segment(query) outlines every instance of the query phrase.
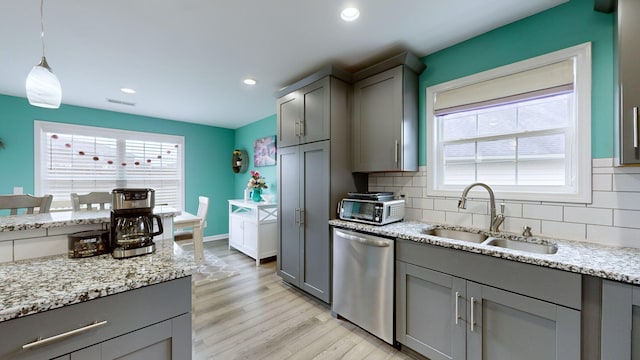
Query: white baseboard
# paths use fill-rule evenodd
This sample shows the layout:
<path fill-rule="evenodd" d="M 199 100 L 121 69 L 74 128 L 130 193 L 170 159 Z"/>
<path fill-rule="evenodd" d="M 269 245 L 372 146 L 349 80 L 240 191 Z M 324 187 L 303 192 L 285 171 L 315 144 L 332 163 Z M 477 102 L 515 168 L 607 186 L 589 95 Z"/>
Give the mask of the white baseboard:
<path fill-rule="evenodd" d="M 211 236 L 207 236 L 203 238 L 203 242 L 216 241 L 221 240 L 228 239 L 228 233 L 226 234 L 220 234 Z"/>

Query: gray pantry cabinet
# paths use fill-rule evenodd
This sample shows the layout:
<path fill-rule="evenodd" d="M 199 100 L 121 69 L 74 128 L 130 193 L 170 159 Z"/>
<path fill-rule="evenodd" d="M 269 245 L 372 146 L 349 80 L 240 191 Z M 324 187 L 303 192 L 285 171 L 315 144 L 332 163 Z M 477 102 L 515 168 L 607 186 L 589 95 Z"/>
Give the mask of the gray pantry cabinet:
<path fill-rule="evenodd" d="M 640 23 L 637 19 L 640 15 L 640 1 L 634 0 L 617 0 L 617 53 L 618 57 L 617 68 L 617 107 L 616 136 L 615 157 L 617 165 L 635 165 L 640 164 L 640 69 L 637 64 L 640 57 L 640 43 L 637 38 L 640 33 Z"/>
<path fill-rule="evenodd" d="M 331 236 L 328 220 L 334 217 L 337 203 L 347 192 L 356 190 L 351 174 L 349 144 L 350 133 L 349 108 L 349 84 L 333 75 L 334 67 L 328 67 L 329 72 L 323 71 L 306 78 L 284 90 L 278 100 L 278 134 L 285 139 L 278 138 L 278 224 L 277 273 L 285 281 L 328 303 L 331 301 Z M 305 120 L 299 125 L 300 118 Z"/>
<path fill-rule="evenodd" d="M 353 154 L 352 167 L 354 172 L 409 171 L 417 171 L 418 165 L 418 76 L 426 67 L 418 58 L 409 53 L 404 53 L 360 71 L 354 75 L 355 83 L 353 89 L 354 95 L 352 148 Z"/>
<path fill-rule="evenodd" d="M 602 323 L 601 342 L 601 359 L 625 359 L 640 360 L 640 287 L 629 284 L 617 282 L 605 279 L 602 283 L 602 308 L 601 319 Z"/>
<path fill-rule="evenodd" d="M 545 359 L 577 360 L 581 358 L 580 344 L 581 324 L 581 275 L 450 249 L 398 240 L 396 246 L 396 338 L 399 343 L 433 360 L 448 359 L 522 360 Z"/>
<path fill-rule="evenodd" d="M 191 359 L 192 354 L 191 333 L 191 276 L 174 280 L 96 299 L 7 321 L 0 322 L 0 333 L 2 337 L 0 344 L 0 359 L 54 359 L 106 360 L 115 359 Z M 22 345 L 31 343 L 40 338 L 45 339 L 64 334 L 58 339 L 45 344 L 35 346 L 31 349 L 23 349 Z M 94 323 L 98 325 L 92 328 L 86 326 Z"/>

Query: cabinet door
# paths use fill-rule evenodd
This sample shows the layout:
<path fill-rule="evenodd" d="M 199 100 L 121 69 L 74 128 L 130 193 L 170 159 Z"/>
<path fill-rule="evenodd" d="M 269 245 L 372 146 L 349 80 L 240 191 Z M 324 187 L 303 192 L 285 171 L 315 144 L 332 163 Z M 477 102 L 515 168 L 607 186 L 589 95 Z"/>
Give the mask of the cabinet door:
<path fill-rule="evenodd" d="M 326 302 L 330 302 L 331 247 L 330 234 L 328 222 L 329 218 L 329 173 L 329 141 L 323 141 L 302 146 L 299 167 L 302 171 L 302 178 L 300 192 L 302 213 L 301 218 L 303 232 L 300 250 L 301 268 L 300 286 L 309 293 Z"/>
<path fill-rule="evenodd" d="M 401 161 L 403 113 L 403 67 L 399 66 L 357 82 L 354 86 L 353 150 L 353 171 L 385 171 L 396 170 L 400 168 Z"/>
<path fill-rule="evenodd" d="M 630 285 L 613 281 L 605 280 L 602 285 L 602 306 L 601 359 L 625 359 L 640 360 L 640 287 Z"/>
<path fill-rule="evenodd" d="M 640 123 L 640 87 L 640 69 L 637 65 L 640 54 L 640 44 L 637 40 L 637 36 L 640 32 L 640 23 L 637 18 L 640 14 L 640 2 L 636 0 L 618 0 L 618 50 L 619 82 L 618 86 L 620 127 L 619 132 L 620 160 L 621 164 L 640 164 Z"/>
<path fill-rule="evenodd" d="M 466 323 L 465 280 L 446 274 L 402 262 L 396 262 L 396 340 L 432 360 L 455 359 L 464 359 L 466 355 Z"/>
<path fill-rule="evenodd" d="M 237 249 L 242 249 L 243 245 L 244 233 L 243 226 L 244 226 L 242 217 L 238 215 L 229 215 L 229 245 Z"/>
<path fill-rule="evenodd" d="M 259 260 L 257 250 L 258 236 L 258 225 L 254 222 L 245 220 L 243 224 L 243 231 L 244 233 L 243 242 L 245 253 Z"/>
<path fill-rule="evenodd" d="M 580 360 L 580 315 L 579 311 L 472 282 L 467 282 L 468 309 L 467 314 L 467 360 L 508 360 L 512 359 L 525 360 L 554 359 L 563 360 Z"/>
<path fill-rule="evenodd" d="M 300 144 L 302 144 L 329 139 L 330 135 L 330 90 L 331 78 L 328 76 L 303 88 L 299 91 L 303 104 L 303 120 L 300 126 L 299 132 L 300 136 Z"/>
<path fill-rule="evenodd" d="M 278 274 L 283 280 L 299 286 L 300 262 L 300 236 L 301 232 L 300 217 L 300 192 L 299 147 L 278 148 L 278 160 L 277 164 L 278 170 L 279 189 L 278 194 L 278 237 L 277 264 Z"/>
<path fill-rule="evenodd" d="M 299 91 L 295 91 L 282 97 L 277 100 L 277 137 L 278 147 L 282 147 L 296 145 L 299 143 L 299 138 L 300 124 L 303 119 L 303 115 L 302 111 L 303 107 L 302 98 Z"/>
<path fill-rule="evenodd" d="M 165 359 L 170 360 L 172 357 L 171 345 L 172 340 L 171 321 L 169 320 L 136 331 L 130 334 L 124 335 L 105 342 L 101 344 L 103 360 L 120 359 L 124 360 L 145 359 L 155 359 L 160 360 Z"/>

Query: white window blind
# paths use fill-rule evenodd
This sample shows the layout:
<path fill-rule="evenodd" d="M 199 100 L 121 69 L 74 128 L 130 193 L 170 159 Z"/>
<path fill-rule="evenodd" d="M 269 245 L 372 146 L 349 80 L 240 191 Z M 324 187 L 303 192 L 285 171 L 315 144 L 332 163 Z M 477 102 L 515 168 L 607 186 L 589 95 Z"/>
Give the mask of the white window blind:
<path fill-rule="evenodd" d="M 115 188 L 151 188 L 155 190 L 156 205 L 165 204 L 182 210 L 184 189 L 183 160 L 184 137 L 177 136 L 93 127 L 47 122 L 35 121 L 36 194 L 54 194 L 52 209 L 70 207 L 70 192 L 82 194 L 94 191 L 110 191 Z"/>
<path fill-rule="evenodd" d="M 428 194 L 434 196 L 459 196 L 462 189 L 473 182 L 484 182 L 492 186 L 502 199 L 589 202 L 591 195 L 590 107 L 591 83 L 590 44 L 587 43 L 427 88 L 428 170 Z"/>

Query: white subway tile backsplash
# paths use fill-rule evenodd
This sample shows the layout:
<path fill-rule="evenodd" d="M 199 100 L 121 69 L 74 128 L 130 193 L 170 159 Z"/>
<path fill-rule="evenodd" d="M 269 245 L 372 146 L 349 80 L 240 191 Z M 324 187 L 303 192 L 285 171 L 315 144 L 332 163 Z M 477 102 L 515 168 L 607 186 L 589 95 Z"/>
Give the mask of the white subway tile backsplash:
<path fill-rule="evenodd" d="M 613 225 L 617 227 L 638 228 L 640 229 L 640 211 L 626 210 L 614 210 Z"/>
<path fill-rule="evenodd" d="M 437 210 L 446 211 L 457 212 L 458 210 L 457 204 L 459 199 L 449 198 L 440 198 L 434 200 L 434 209 Z"/>
<path fill-rule="evenodd" d="M 587 225 L 587 239 L 588 241 L 606 245 L 631 247 L 640 248 L 640 229 L 634 229 L 619 227 L 614 227 L 594 225 Z"/>
<path fill-rule="evenodd" d="M 592 189 L 595 191 L 612 191 L 612 175 L 610 174 L 594 174 L 592 177 Z"/>
<path fill-rule="evenodd" d="M 429 210 L 424 210 L 422 213 L 422 221 L 429 222 L 441 223 L 445 223 L 445 212 L 443 211 Z"/>
<path fill-rule="evenodd" d="M 473 219 L 472 214 L 465 213 L 451 212 L 447 211 L 445 214 L 445 222 L 448 224 L 464 226 L 473 226 Z"/>
<path fill-rule="evenodd" d="M 542 205 L 528 204 L 523 204 L 523 217 L 528 218 L 545 220 L 549 220 L 562 221 L 563 211 L 563 206 Z"/>
<path fill-rule="evenodd" d="M 634 192 L 640 192 L 640 176 L 637 174 L 613 174 L 613 191 Z"/>
<path fill-rule="evenodd" d="M 556 237 L 570 239 L 581 240 L 585 239 L 586 233 L 586 224 L 571 223 L 565 222 L 549 221 L 543 220 L 541 227 L 541 235 L 549 237 Z"/>
<path fill-rule="evenodd" d="M 592 159 L 592 203 L 588 204 L 529 201 L 505 201 L 505 220 L 502 226 L 503 231 L 522 233 L 523 226 L 530 226 L 534 235 L 563 238 L 607 244 L 640 247 L 640 167 L 614 167 L 612 158 Z M 457 209 L 458 198 L 428 196 L 426 189 L 428 168 L 422 165 L 417 172 L 369 174 L 369 191 L 391 191 L 405 195 L 406 205 L 406 219 L 475 227 L 484 229 L 489 227 L 489 206 L 486 193 L 481 190 L 472 193 L 468 201 L 466 210 Z M 497 199 L 497 209 L 500 214 L 500 199 Z"/>
<path fill-rule="evenodd" d="M 584 207 L 564 207 L 564 221 L 568 222 L 588 224 L 608 225 L 609 226 L 613 225 L 613 209 L 588 208 Z"/>

